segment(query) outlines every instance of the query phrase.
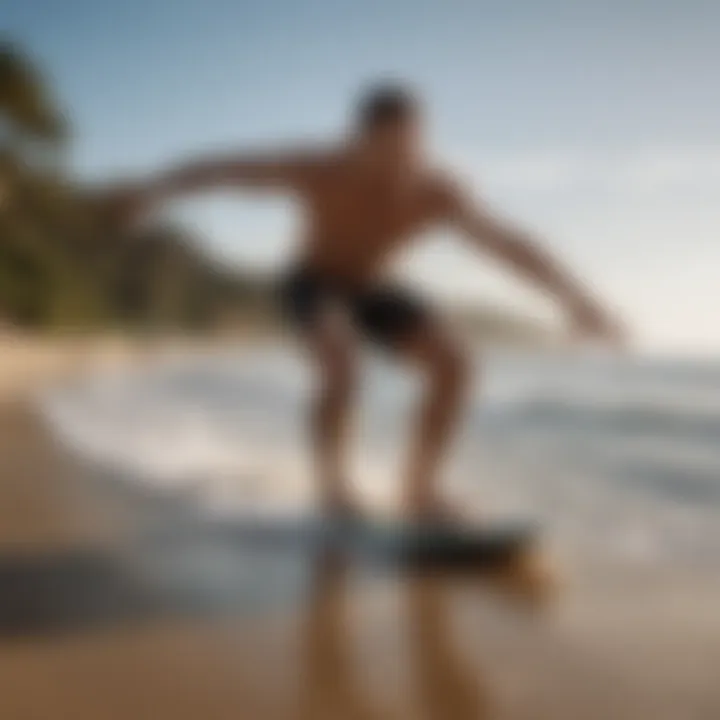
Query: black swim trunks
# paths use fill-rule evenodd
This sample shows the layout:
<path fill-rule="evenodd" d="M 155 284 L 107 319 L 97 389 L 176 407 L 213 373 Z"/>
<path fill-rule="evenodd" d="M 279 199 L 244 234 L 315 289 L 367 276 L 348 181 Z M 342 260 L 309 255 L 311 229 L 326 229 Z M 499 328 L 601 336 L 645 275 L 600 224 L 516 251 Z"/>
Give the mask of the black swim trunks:
<path fill-rule="evenodd" d="M 310 329 L 327 307 L 338 307 L 347 315 L 353 327 L 370 340 L 390 349 L 423 327 L 430 317 L 429 308 L 419 299 L 400 287 L 383 284 L 371 285 L 359 288 L 351 286 L 347 282 L 307 269 L 299 269 L 290 273 L 282 283 L 280 291 L 280 300 L 284 312 L 295 326 L 302 331 Z"/>

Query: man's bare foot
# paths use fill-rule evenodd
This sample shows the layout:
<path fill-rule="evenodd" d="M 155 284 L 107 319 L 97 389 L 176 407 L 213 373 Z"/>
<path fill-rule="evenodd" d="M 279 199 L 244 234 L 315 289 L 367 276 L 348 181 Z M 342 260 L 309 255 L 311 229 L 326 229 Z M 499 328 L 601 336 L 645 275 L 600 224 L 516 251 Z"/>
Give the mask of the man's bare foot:
<path fill-rule="evenodd" d="M 427 498 L 412 498 L 406 501 L 405 506 L 405 513 L 407 518 L 411 521 L 419 524 L 442 525 L 456 524 L 461 519 L 462 515 L 461 510 L 450 503 L 439 498 L 429 497 Z"/>
<path fill-rule="evenodd" d="M 334 492 L 325 495 L 321 500 L 321 507 L 323 515 L 331 519 L 335 519 L 345 521 L 350 521 L 358 519 L 362 514 L 360 508 L 348 494 L 339 492 Z"/>

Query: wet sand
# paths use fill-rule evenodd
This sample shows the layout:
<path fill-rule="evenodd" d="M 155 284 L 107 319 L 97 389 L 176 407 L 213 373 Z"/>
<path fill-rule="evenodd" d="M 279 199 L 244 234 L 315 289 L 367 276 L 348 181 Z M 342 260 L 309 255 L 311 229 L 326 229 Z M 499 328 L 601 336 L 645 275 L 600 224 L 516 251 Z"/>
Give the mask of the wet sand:
<path fill-rule="evenodd" d="M 328 565 L 313 558 L 276 559 L 251 553 L 196 520 L 191 504 L 127 486 L 78 462 L 58 446 L 27 401 L 13 399 L 0 406 L 0 715 L 11 720 L 149 718 L 308 718 L 458 718 L 573 718 L 669 718 L 680 720 L 720 717 L 720 613 L 720 578 L 696 570 L 633 575 L 589 569 L 566 578 L 567 586 L 550 605 L 540 606 L 508 592 L 504 581 L 467 576 L 419 577 Z"/>

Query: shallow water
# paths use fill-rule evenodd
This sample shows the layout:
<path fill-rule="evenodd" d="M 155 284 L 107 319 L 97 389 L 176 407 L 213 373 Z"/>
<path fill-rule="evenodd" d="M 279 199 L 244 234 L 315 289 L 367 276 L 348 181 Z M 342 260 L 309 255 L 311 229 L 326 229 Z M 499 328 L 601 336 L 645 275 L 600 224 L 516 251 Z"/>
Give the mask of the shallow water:
<path fill-rule="evenodd" d="M 495 353 L 478 362 L 477 383 L 464 427 L 447 474 L 448 487 L 469 509 L 485 514 L 532 516 L 543 523 L 556 550 L 571 560 L 629 565 L 720 566 L 720 365 L 707 362 L 523 356 Z M 255 349 L 206 357 L 168 360 L 114 374 L 93 376 L 43 398 L 44 409 L 60 434 L 77 452 L 134 480 L 180 493 L 189 489 L 210 513 L 231 513 L 292 511 L 312 505 L 313 495 L 303 425 L 305 403 L 314 379 L 299 357 L 290 350 Z M 393 503 L 418 382 L 374 357 L 364 364 L 363 392 L 352 462 L 357 489 L 371 504 Z"/>

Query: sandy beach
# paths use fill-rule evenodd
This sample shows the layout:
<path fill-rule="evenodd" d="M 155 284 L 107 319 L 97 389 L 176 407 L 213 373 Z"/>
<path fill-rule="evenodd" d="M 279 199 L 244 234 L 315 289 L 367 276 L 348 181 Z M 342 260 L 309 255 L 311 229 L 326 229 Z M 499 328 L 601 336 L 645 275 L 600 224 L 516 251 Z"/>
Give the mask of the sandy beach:
<path fill-rule="evenodd" d="M 552 602 L 540 606 L 509 593 L 502 581 L 463 576 L 411 577 L 354 568 L 326 568 L 305 560 L 288 565 L 248 555 L 223 533 L 197 522 L 191 503 L 125 485 L 70 456 L 55 440 L 26 393 L 78 370 L 77 361 L 59 368 L 44 347 L 42 361 L 21 392 L 6 393 L 0 409 L 0 715 L 9 720 L 149 718 L 459 718 L 603 718 L 707 719 L 720 717 L 717 669 L 720 665 L 720 578 L 695 571 L 623 574 L 591 569 L 564 578 L 565 586 Z M 9 379 L 14 371 L 6 361 L 5 385 L 19 389 Z M 90 367 L 98 364 L 98 355 L 85 355 Z"/>

